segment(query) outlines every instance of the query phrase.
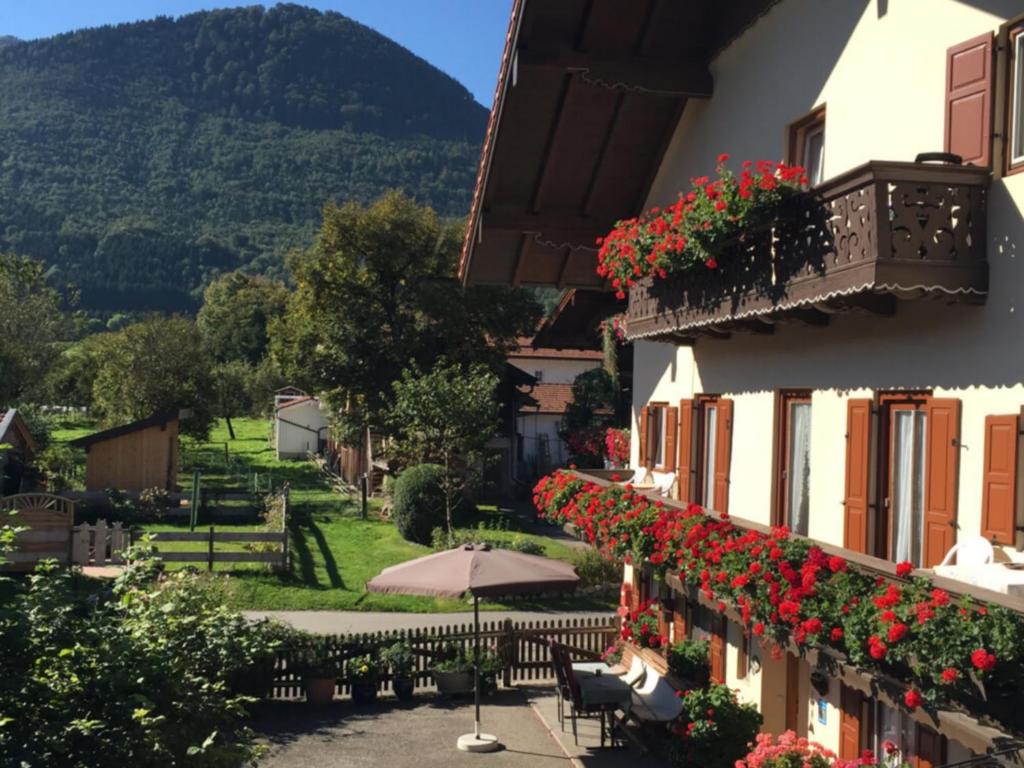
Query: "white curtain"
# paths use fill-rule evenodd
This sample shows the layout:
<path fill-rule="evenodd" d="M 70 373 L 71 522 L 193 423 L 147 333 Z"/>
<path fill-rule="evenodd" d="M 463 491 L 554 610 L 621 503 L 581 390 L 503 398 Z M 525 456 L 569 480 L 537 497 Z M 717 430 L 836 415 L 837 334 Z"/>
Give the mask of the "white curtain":
<path fill-rule="evenodd" d="M 811 405 L 806 403 L 795 403 L 790 406 L 790 445 L 788 490 L 789 528 L 800 535 L 807 535 L 808 529 L 809 496 Z"/>
<path fill-rule="evenodd" d="M 905 561 L 920 564 L 920 530 L 923 522 L 924 486 L 925 416 L 922 411 L 897 411 L 895 415 L 892 513 L 893 517 L 893 558 L 898 562 Z"/>
<path fill-rule="evenodd" d="M 705 436 L 705 461 L 704 484 L 704 507 L 712 510 L 716 509 L 715 502 L 715 484 L 717 437 L 717 407 L 708 407 L 706 411 Z"/>

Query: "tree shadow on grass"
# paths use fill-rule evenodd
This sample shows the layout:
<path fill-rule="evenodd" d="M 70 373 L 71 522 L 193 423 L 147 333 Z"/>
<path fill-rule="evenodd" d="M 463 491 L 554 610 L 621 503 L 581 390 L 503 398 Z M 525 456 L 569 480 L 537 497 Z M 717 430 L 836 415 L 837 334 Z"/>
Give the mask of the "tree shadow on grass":
<path fill-rule="evenodd" d="M 308 531 L 316 541 L 323 559 L 325 568 L 332 587 L 344 590 L 345 586 L 337 567 L 337 563 L 331 550 L 322 532 L 314 520 L 310 520 Z"/>

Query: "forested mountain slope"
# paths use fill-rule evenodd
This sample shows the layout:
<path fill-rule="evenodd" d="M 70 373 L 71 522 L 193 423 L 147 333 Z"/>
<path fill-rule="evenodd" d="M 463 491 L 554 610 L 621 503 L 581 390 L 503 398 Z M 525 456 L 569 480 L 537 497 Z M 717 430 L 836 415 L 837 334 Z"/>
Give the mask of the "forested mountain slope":
<path fill-rule="evenodd" d="M 326 200 L 371 200 L 387 188 L 400 187 L 448 217 L 466 214 L 487 113 L 459 83 L 387 38 L 343 16 L 290 5 L 223 10 L 87 30 L 20 44 L 0 44 L 0 249 L 47 260 L 56 279 L 79 284 L 85 307 L 97 309 L 191 309 L 203 285 L 218 273 L 242 266 L 280 276 L 286 251 L 310 243 Z"/>

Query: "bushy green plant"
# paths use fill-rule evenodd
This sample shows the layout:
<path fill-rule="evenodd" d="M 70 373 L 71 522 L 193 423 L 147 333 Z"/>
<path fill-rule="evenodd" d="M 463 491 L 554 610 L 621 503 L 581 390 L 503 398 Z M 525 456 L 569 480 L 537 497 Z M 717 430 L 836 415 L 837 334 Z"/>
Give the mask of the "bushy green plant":
<path fill-rule="evenodd" d="M 482 527 L 475 529 L 458 529 L 450 533 L 442 527 L 436 527 L 431 531 L 430 544 L 435 551 L 441 551 L 461 546 L 467 544 L 485 544 L 495 549 L 507 549 L 527 554 L 543 556 L 545 552 L 543 545 L 536 541 L 521 535 L 516 535 L 509 539 L 503 539 L 493 536 L 487 536 L 487 529 Z"/>
<path fill-rule="evenodd" d="M 423 544 L 431 544 L 431 532 L 436 527 L 446 526 L 445 495 L 442 484 L 444 471 L 440 466 L 431 464 L 420 464 L 408 468 L 401 473 L 395 483 L 392 517 L 401 536 L 407 540 Z M 455 522 L 462 520 L 474 513 L 472 502 L 458 494 L 454 503 Z"/>
<path fill-rule="evenodd" d="M 383 675 L 383 667 L 381 659 L 373 653 L 354 657 L 348 660 L 346 667 L 347 677 L 352 684 L 374 683 Z"/>
<path fill-rule="evenodd" d="M 702 684 L 708 679 L 710 672 L 710 666 L 709 643 L 704 640 L 695 640 L 685 639 L 671 645 L 668 650 L 668 663 L 670 672 L 677 677 L 698 684 Z"/>
<path fill-rule="evenodd" d="M 0 616 L 0 752 L 6 765 L 56 765 L 79 768 L 131 765 L 145 768 L 183 764 L 206 767 L 240 766 L 256 756 L 251 734 L 244 726 L 245 706 L 252 699 L 238 693 L 244 681 L 272 662 L 276 644 L 269 625 L 252 623 L 228 609 L 193 576 L 180 571 L 156 585 L 145 578 L 154 572 L 146 562 L 117 581 L 110 591 L 89 602 L 77 598 L 68 573 L 43 570 L 6 598 Z"/>
<path fill-rule="evenodd" d="M 415 656 L 409 643 L 404 641 L 399 641 L 383 649 L 380 655 L 381 661 L 387 665 L 394 677 L 408 677 L 413 673 L 415 666 Z"/>
<path fill-rule="evenodd" d="M 763 719 L 754 704 L 739 703 L 734 692 L 725 685 L 715 684 L 708 687 L 689 691 L 682 697 L 683 711 L 680 723 L 673 728 L 676 738 L 672 745 L 673 763 L 680 768 L 734 768 L 735 762 L 748 754 L 750 744 L 754 741 Z"/>
<path fill-rule="evenodd" d="M 580 579 L 580 587 L 592 587 L 614 585 L 622 580 L 622 568 L 620 564 L 596 550 L 588 547 L 574 552 L 571 561 Z"/>

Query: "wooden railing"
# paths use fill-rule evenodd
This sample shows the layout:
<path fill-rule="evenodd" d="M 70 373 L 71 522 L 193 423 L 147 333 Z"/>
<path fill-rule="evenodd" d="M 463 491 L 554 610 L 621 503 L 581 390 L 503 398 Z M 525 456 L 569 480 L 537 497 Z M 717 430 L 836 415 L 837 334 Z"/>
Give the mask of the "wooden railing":
<path fill-rule="evenodd" d="M 833 312 L 858 308 L 890 314 L 895 300 L 930 296 L 977 303 L 984 301 L 988 288 L 985 230 L 988 172 L 982 168 L 873 161 L 839 176 L 793 202 L 771 229 L 750 232 L 718 259 L 719 267 L 694 277 L 642 280 L 630 290 L 627 318 L 627 337 L 686 342 L 701 334 L 744 330 L 770 333 L 773 321 L 794 318 L 822 325 Z"/>
<path fill-rule="evenodd" d="M 575 619 L 546 619 L 522 622 L 505 621 L 482 621 L 481 626 L 481 648 L 496 650 L 503 663 L 502 681 L 505 686 L 520 682 L 545 682 L 555 679 L 547 641 L 553 639 L 569 647 L 574 656 L 595 658 L 611 644 L 617 635 L 617 617 L 610 615 L 606 617 L 587 617 Z M 472 625 L 463 623 L 439 627 L 342 636 L 338 635 L 326 636 L 322 639 L 330 657 L 336 659 L 342 672 L 337 681 L 336 695 L 347 696 L 351 690 L 345 667 L 349 659 L 404 641 L 410 645 L 416 659 L 414 671 L 415 686 L 419 689 L 430 688 L 433 683 L 430 672 L 433 660 L 443 646 L 451 645 L 471 654 L 474 638 Z M 302 675 L 288 651 L 281 651 L 276 662 L 271 698 L 291 699 L 303 696 Z M 386 676 L 380 680 L 380 689 L 385 691 L 391 688 L 390 676 Z"/>

